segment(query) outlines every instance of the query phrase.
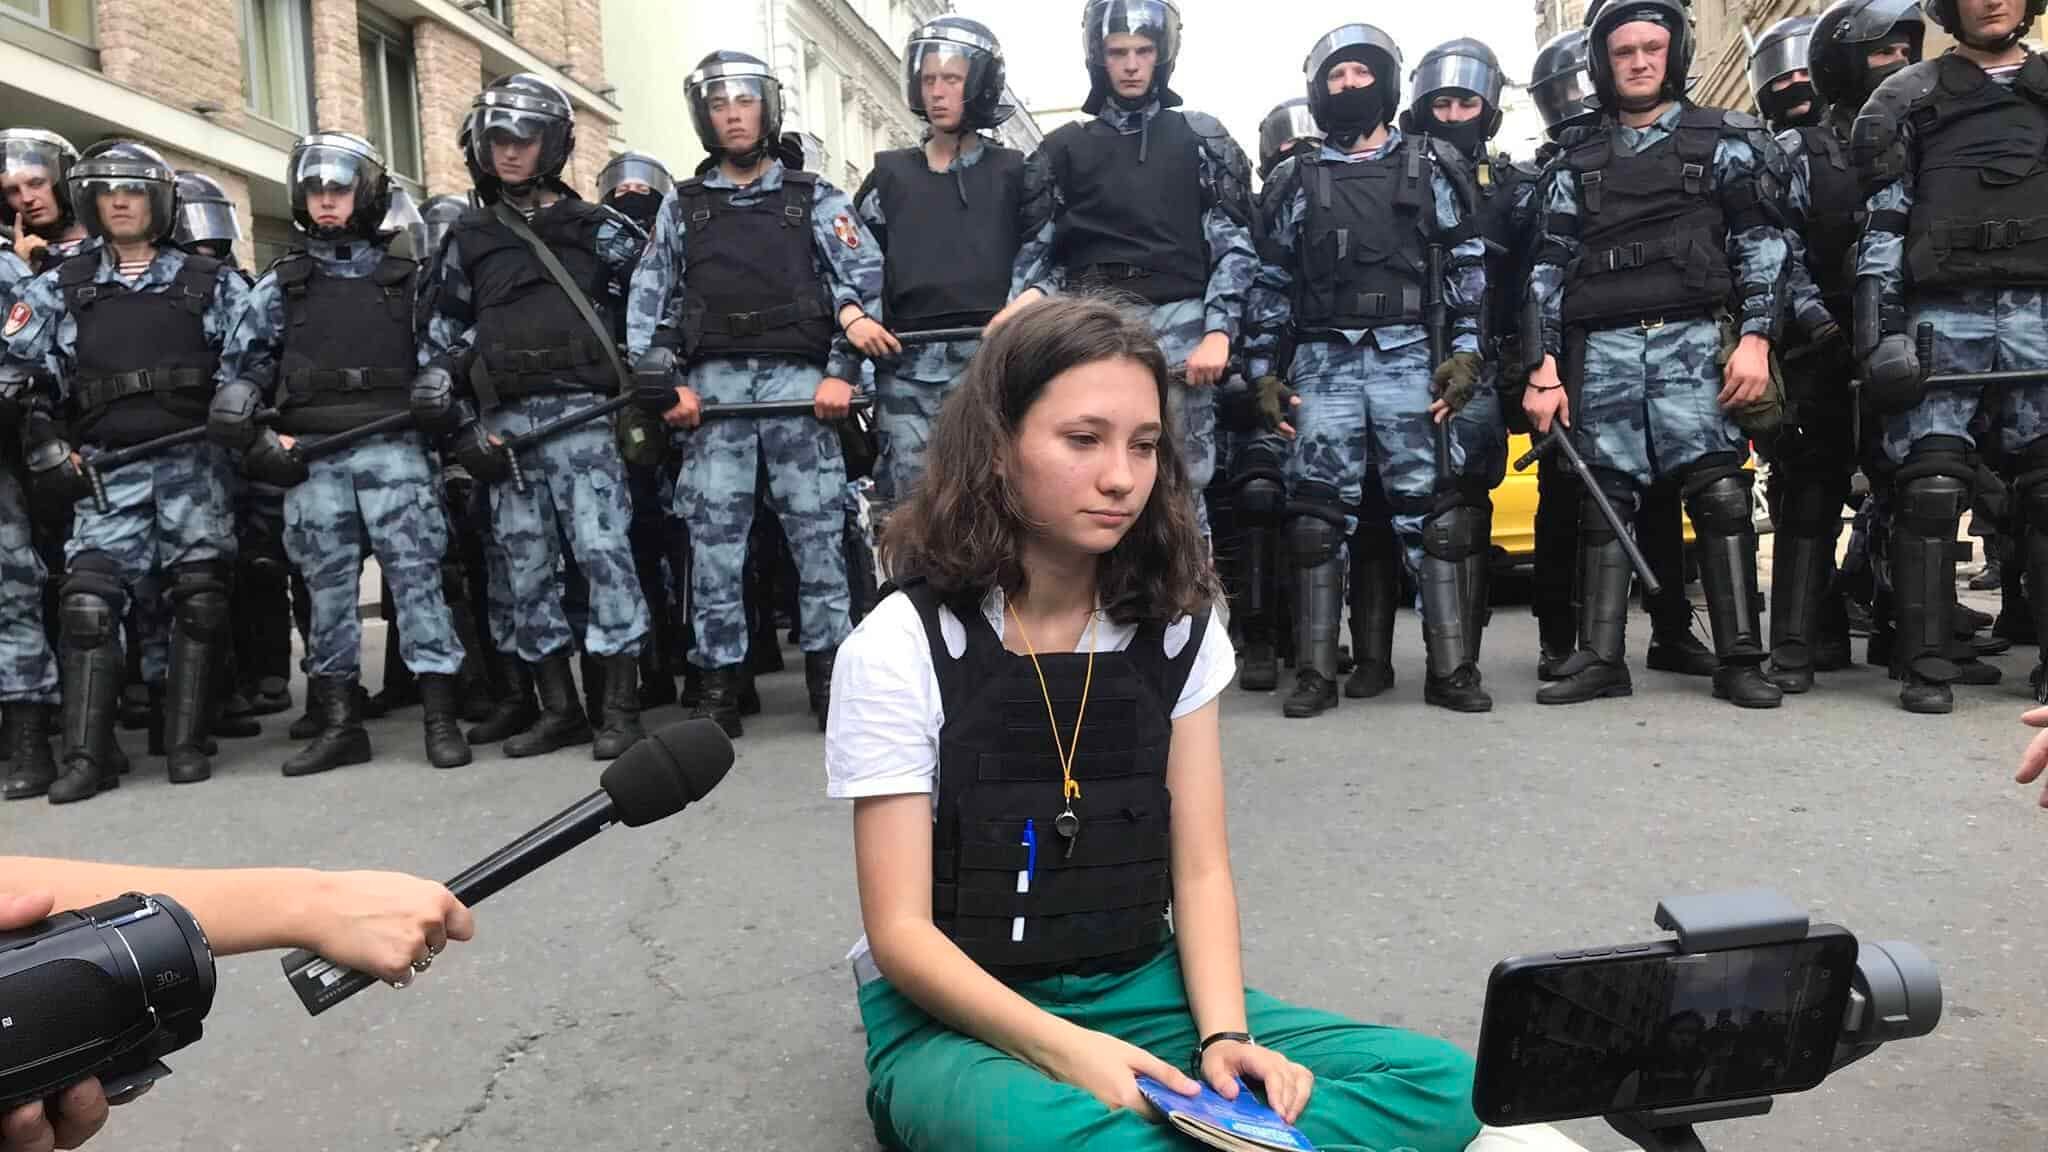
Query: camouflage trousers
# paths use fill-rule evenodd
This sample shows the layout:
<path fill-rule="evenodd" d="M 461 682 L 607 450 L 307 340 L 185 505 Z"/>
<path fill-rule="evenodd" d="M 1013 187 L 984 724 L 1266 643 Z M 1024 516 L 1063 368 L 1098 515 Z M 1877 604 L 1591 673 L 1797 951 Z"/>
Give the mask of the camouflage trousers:
<path fill-rule="evenodd" d="M 1290 383 L 1301 399 L 1293 420 L 1297 431 L 1289 474 L 1294 487 L 1313 482 L 1334 487 L 1347 514 L 1346 537 L 1355 532 L 1367 477 L 1376 474 L 1387 503 L 1395 509 L 1391 521 L 1412 570 L 1420 570 L 1424 514 L 1416 510 L 1437 492 L 1435 427 L 1428 413 L 1432 371 L 1426 343 L 1418 342 L 1382 351 L 1368 339 L 1361 344 L 1311 342 L 1296 349 Z M 1466 454 L 1458 438 L 1451 438 L 1451 471 L 1462 476 Z"/>
<path fill-rule="evenodd" d="M 676 509 L 687 525 L 692 557 L 689 600 L 695 645 L 689 660 L 702 669 L 743 665 L 749 652 L 742 574 L 755 512 L 757 474 L 765 458 L 768 481 L 767 501 L 782 525 L 798 570 L 797 596 L 803 649 L 808 652 L 833 651 L 851 630 L 848 580 L 841 537 L 846 525 L 844 462 L 835 430 L 808 417 L 708 420 L 682 439 L 682 464 L 674 496 Z M 771 359 L 740 358 L 708 361 L 691 367 L 687 382 L 706 404 L 811 400 L 823 375 L 816 367 Z"/>
<path fill-rule="evenodd" d="M 1718 359 L 1721 335 L 1716 321 L 1681 321 L 1647 328 L 1638 324 L 1593 330 L 1587 335 L 1582 389 L 1572 400 L 1571 422 L 1577 434 L 1577 444 L 1589 467 L 1631 479 L 1639 492 L 1657 478 L 1681 471 L 1710 453 L 1732 453 L 1747 458 L 1748 438 L 1718 401 L 1724 377 Z"/>
<path fill-rule="evenodd" d="M 232 562 L 237 550 L 231 490 L 234 466 L 226 450 L 205 442 L 168 449 L 102 476 L 110 509 L 102 513 L 90 498 L 76 503 L 73 531 L 65 550 L 67 569 L 85 552 L 103 553 L 117 567 L 127 599 L 137 608 L 136 631 L 143 645 L 141 668 L 145 683 L 165 680 L 169 665 L 167 612 L 160 573 L 174 565 L 206 561 Z M 116 619 L 126 615 L 129 603 L 112 605 Z M 89 447 L 81 451 L 88 456 L 98 451 Z"/>
<path fill-rule="evenodd" d="M 1168 393 L 1171 423 L 1180 437 L 1181 455 L 1191 493 L 1195 494 L 1198 526 L 1205 536 L 1209 531 L 1206 503 L 1202 495 L 1215 474 L 1216 442 L 1215 388 L 1195 388 L 1180 382 L 1170 383 Z M 1170 370 L 1180 370 L 1206 336 L 1204 304 L 1201 298 L 1153 306 L 1148 320 Z"/>
<path fill-rule="evenodd" d="M 309 478 L 286 493 L 283 507 L 285 552 L 301 573 L 311 599 L 308 675 L 353 680 L 359 676 L 361 638 L 358 599 L 365 548 L 375 555 L 391 590 L 398 621 L 401 659 L 414 674 L 455 674 L 464 656 L 444 594 L 441 563 L 449 543 L 448 530 L 429 458 L 417 432 L 377 437 L 309 464 Z"/>
<path fill-rule="evenodd" d="M 957 341 L 945 343 L 906 346 L 902 359 L 891 369 L 877 369 L 877 430 L 882 450 L 875 473 L 875 492 L 884 506 L 891 506 L 907 498 L 923 470 L 925 452 L 941 406 L 960 381 L 980 342 Z"/>
<path fill-rule="evenodd" d="M 516 654 L 533 664 L 568 648 L 574 640 L 561 601 L 562 542 L 565 538 L 589 586 L 590 616 L 583 647 L 591 656 L 637 655 L 651 625 L 628 541 L 632 507 L 624 469 L 609 420 L 598 420 L 573 428 L 526 451 L 520 458 L 526 485 L 524 489 L 509 479 L 489 486 L 492 531 L 504 556 Z M 542 393 L 508 401 L 485 418 L 489 432 L 507 439 L 598 401 L 588 392 Z"/>
<path fill-rule="evenodd" d="M 58 698 L 58 670 L 44 624 L 44 590 L 48 574 L 40 554 L 31 544 L 32 527 L 20 478 L 11 466 L 0 465 L 0 702 L 54 703 Z"/>
<path fill-rule="evenodd" d="M 1963 373 L 2048 367 L 2048 292 L 2033 288 L 2009 288 L 1920 297 L 1912 301 L 1912 331 L 1925 322 L 1934 326 L 1934 356 L 1922 369 L 1932 373 Z M 1883 447 L 1890 461 L 1901 463 L 1916 441 L 1931 435 L 1963 437 L 1976 444 L 1970 425 L 1986 398 L 1982 387 L 1930 389 L 1914 408 L 1885 419 Z M 2003 387 L 1996 412 L 1984 412 L 1999 432 L 2001 452 L 2014 454 L 2048 433 L 2048 383 Z"/>

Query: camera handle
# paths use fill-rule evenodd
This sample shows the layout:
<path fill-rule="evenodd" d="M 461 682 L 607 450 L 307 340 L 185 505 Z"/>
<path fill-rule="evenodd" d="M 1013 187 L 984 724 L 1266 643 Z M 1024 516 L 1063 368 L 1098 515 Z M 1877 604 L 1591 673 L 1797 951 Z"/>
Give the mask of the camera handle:
<path fill-rule="evenodd" d="M 1743 948 L 1797 941 L 1805 938 L 1810 924 L 1808 913 L 1772 889 L 1754 888 L 1671 897 L 1661 901 L 1654 916 L 1657 927 L 1676 932 L 1678 946 L 1687 953 Z M 1774 1098 L 1767 1095 L 1715 1103 L 1648 1109 L 1610 1114 L 1603 1118 L 1619 1134 L 1647 1152 L 1704 1152 L 1704 1145 L 1695 1130 L 1697 1124 L 1763 1115 L 1771 1110 Z"/>

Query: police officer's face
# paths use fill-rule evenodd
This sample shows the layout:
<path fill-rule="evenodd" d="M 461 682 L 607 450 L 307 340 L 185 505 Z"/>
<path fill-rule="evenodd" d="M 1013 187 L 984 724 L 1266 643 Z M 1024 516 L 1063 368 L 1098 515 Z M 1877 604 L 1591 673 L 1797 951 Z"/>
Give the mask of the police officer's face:
<path fill-rule="evenodd" d="M 652 186 L 644 182 L 636 180 L 623 180 L 616 184 L 612 192 L 613 197 L 631 194 L 649 194 L 653 192 Z"/>
<path fill-rule="evenodd" d="M 307 212 L 317 226 L 335 228 L 346 226 L 352 216 L 354 196 L 353 188 L 348 186 L 323 185 L 307 194 Z"/>
<path fill-rule="evenodd" d="M 1376 78 L 1369 66 L 1362 62 L 1353 60 L 1344 60 L 1333 64 L 1328 71 L 1326 78 L 1327 92 L 1334 94 L 1349 90 L 1367 88 L 1376 83 Z"/>
<path fill-rule="evenodd" d="M 503 132 L 492 134 L 490 145 L 493 168 L 499 180 L 509 184 L 518 184 L 530 180 L 537 174 L 542 143 L 537 135 L 530 139 L 522 139 Z"/>
<path fill-rule="evenodd" d="M 33 227 L 44 227 L 55 223 L 59 216 L 56 188 L 49 171 L 45 168 L 24 166 L 13 169 L 0 176 L 7 206 L 26 224 Z"/>
<path fill-rule="evenodd" d="M 1478 95 L 1468 94 L 1442 93 L 1432 98 L 1431 111 L 1437 121 L 1444 124 L 1455 124 L 1477 119 L 1484 110 L 1484 101 Z"/>
<path fill-rule="evenodd" d="M 928 120 L 935 129 L 946 132 L 957 131 L 964 117 L 965 86 L 969 71 L 968 60 L 958 55 L 926 56 L 922 64 L 920 76 L 921 93 Z"/>
<path fill-rule="evenodd" d="M 1134 360 L 1119 358 L 1079 365 L 1053 378 L 1028 409 L 998 467 L 1039 543 L 1059 550 L 1099 555 L 1111 550 L 1131 528 L 1149 500 L 1157 474 L 1157 453 L 1162 427 L 1158 386 L 1147 369 Z"/>
<path fill-rule="evenodd" d="M 1872 49 L 1866 53 L 1866 66 L 1868 70 L 1874 71 L 1895 65 L 1908 63 L 1910 59 L 1908 45 L 1902 42 L 1893 42 Z"/>
<path fill-rule="evenodd" d="M 1146 95 L 1151 89 L 1156 69 L 1158 50 L 1156 43 L 1148 36 L 1134 33 L 1114 33 L 1107 37 L 1104 47 L 1107 72 L 1117 94 L 1128 99 L 1135 99 Z"/>
<path fill-rule="evenodd" d="M 1810 83 L 1810 73 L 1805 69 L 1797 69 L 1790 73 L 1774 80 L 1770 84 L 1771 91 L 1782 92 L 1798 84 Z M 1805 100 L 1787 109 L 1787 115 L 1802 115 L 1811 109 L 1811 100 Z"/>
<path fill-rule="evenodd" d="M 709 97 L 707 106 L 721 148 L 730 152 L 746 152 L 754 146 L 761 136 L 762 107 L 759 97 L 753 92 L 742 89 L 714 91 Z"/>
<path fill-rule="evenodd" d="M 143 190 L 138 188 L 119 187 L 96 193 L 96 204 L 102 227 L 107 237 L 115 242 L 130 243 L 148 238 L 152 229 L 152 219 L 148 197 Z"/>
<path fill-rule="evenodd" d="M 2022 17 L 2022 0 L 1957 0 L 1957 12 L 1962 24 L 1972 39 L 1983 41 L 1997 40 L 2011 33 L 2018 25 Z"/>
<path fill-rule="evenodd" d="M 1619 26 L 1608 36 L 1606 48 L 1617 91 L 1625 104 L 1656 99 L 1664 84 L 1670 33 L 1662 25 L 1645 21 L 1636 21 Z"/>

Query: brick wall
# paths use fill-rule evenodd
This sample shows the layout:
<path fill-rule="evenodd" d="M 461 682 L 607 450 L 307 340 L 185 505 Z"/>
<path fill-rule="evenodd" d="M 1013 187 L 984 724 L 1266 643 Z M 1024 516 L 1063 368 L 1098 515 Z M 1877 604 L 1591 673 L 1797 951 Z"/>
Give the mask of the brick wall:
<path fill-rule="evenodd" d="M 172 150 L 160 148 L 166 159 L 180 171 L 194 171 L 211 177 L 218 181 L 234 203 L 240 234 L 235 250 L 237 262 L 253 275 L 261 270 L 254 266 L 253 213 L 247 178 L 239 173 L 203 162 L 192 156 Z"/>
<path fill-rule="evenodd" d="M 511 0 L 508 13 L 513 37 L 518 43 L 540 57 L 543 62 L 552 66 L 569 60 L 569 37 L 570 30 L 568 8 L 572 0 Z"/>
<path fill-rule="evenodd" d="M 596 196 L 596 181 L 610 157 L 609 139 L 610 123 L 594 116 L 586 109 L 578 109 L 576 143 L 573 155 L 564 173 L 564 179 L 585 199 L 594 200 Z"/>
<path fill-rule="evenodd" d="M 222 124 L 239 125 L 245 116 L 239 0 L 114 0 L 97 4 L 95 17 L 102 73 L 111 79 L 185 110 L 202 101 L 214 101 L 226 110 L 215 117 Z"/>
<path fill-rule="evenodd" d="M 425 182 L 429 195 L 462 194 L 470 188 L 470 179 L 458 143 L 461 126 L 482 81 L 482 51 L 476 42 L 434 20 L 422 20 L 413 25 Z"/>
<path fill-rule="evenodd" d="M 311 0 L 314 86 L 314 126 L 319 130 L 348 132 L 367 136 L 367 121 L 364 107 L 358 22 L 355 0 Z"/>
<path fill-rule="evenodd" d="M 567 60 L 573 65 L 572 78 L 593 91 L 605 86 L 601 5 L 601 0 L 564 0 L 568 7 L 567 28 L 568 43 Z"/>

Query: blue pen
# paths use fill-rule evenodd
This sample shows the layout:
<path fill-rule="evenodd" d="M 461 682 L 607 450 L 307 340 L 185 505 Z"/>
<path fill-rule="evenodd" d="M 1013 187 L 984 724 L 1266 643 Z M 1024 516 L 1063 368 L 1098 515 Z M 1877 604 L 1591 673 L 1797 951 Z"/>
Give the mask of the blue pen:
<path fill-rule="evenodd" d="M 1023 834 L 1023 843 L 1027 850 L 1026 868 L 1018 873 L 1017 882 L 1017 893 L 1021 895 L 1029 892 L 1032 879 L 1035 875 L 1037 843 L 1034 820 L 1027 819 Z M 1013 918 L 1012 931 L 1012 942 L 1021 942 L 1023 938 L 1024 917 L 1018 916 Z"/>

